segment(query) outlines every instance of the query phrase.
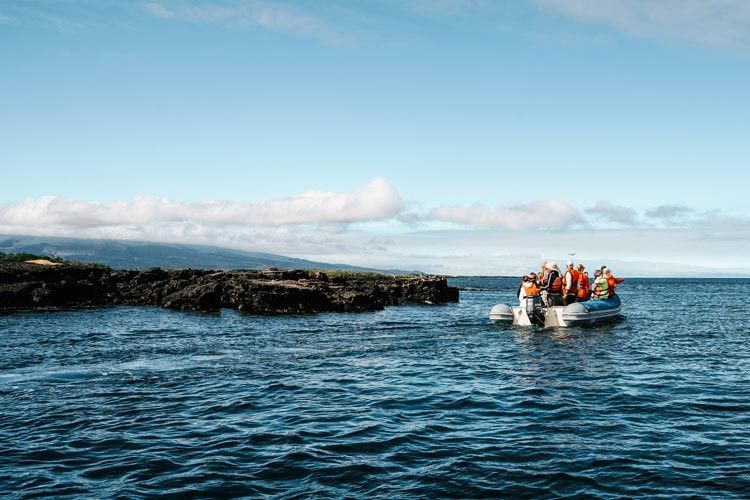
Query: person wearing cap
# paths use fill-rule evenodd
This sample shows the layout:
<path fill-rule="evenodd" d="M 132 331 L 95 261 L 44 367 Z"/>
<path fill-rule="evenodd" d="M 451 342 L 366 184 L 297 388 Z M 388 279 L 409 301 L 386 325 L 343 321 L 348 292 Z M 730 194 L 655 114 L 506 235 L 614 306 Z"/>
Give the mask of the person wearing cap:
<path fill-rule="evenodd" d="M 579 264 L 577 269 L 579 277 L 578 283 L 577 300 L 579 302 L 583 302 L 588 300 L 591 294 L 590 287 L 590 281 L 587 273 L 583 264 Z"/>
<path fill-rule="evenodd" d="M 602 273 L 601 269 L 597 269 L 594 274 L 595 278 L 591 298 L 595 300 L 605 300 L 609 298 L 609 289 L 607 280 Z"/>
<path fill-rule="evenodd" d="M 541 264 L 540 272 L 537 279 L 537 285 L 539 286 L 546 280 L 548 273 L 547 266 L 547 262 L 543 261 Z"/>
<path fill-rule="evenodd" d="M 564 301 L 564 305 L 567 305 L 576 302 L 577 298 L 579 277 L 578 272 L 575 268 L 574 264 L 572 260 L 568 260 L 566 263 L 566 271 L 564 276 L 562 297 Z"/>
<path fill-rule="evenodd" d="M 539 274 L 537 276 L 535 282 L 540 291 L 540 295 L 542 300 L 542 303 L 546 305 L 548 300 L 547 295 L 548 295 L 547 291 L 542 289 L 543 284 L 545 283 L 548 275 L 547 265 L 547 261 L 542 261 Z"/>
<path fill-rule="evenodd" d="M 526 302 L 526 298 L 535 296 L 539 294 L 539 291 L 534 281 L 531 276 L 527 275 L 522 277 L 522 282 L 519 288 L 518 296 L 519 300 L 521 306 L 524 306 Z"/>
<path fill-rule="evenodd" d="M 547 274 L 539 288 L 543 293 L 543 298 L 548 307 L 562 305 L 562 277 L 556 262 L 553 261 L 546 264 L 546 268 Z"/>

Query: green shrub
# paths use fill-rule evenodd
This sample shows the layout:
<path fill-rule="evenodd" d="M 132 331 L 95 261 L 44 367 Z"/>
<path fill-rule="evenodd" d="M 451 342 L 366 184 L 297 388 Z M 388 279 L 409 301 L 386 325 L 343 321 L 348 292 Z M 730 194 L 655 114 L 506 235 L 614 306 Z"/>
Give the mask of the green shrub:
<path fill-rule="evenodd" d="M 63 263 L 65 262 L 62 258 L 57 257 L 42 255 L 37 255 L 29 253 L 6 253 L 0 252 L 0 262 L 22 262 L 30 260 L 45 259 L 57 263 Z"/>
<path fill-rule="evenodd" d="M 111 267 L 100 263 L 89 263 L 72 260 L 66 260 L 56 256 L 38 255 L 23 252 L 19 253 L 6 253 L 0 252 L 0 262 L 15 262 L 19 263 L 31 260 L 43 259 L 48 260 L 51 262 L 63 264 L 67 266 L 83 267 L 90 268 L 111 270 Z"/>

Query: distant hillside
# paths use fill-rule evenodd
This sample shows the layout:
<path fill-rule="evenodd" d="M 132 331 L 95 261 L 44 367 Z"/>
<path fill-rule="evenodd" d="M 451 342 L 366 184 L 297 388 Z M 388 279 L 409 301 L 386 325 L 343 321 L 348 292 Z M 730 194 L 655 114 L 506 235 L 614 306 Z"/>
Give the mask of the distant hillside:
<path fill-rule="evenodd" d="M 387 270 L 369 268 L 340 264 L 323 263 L 266 253 L 244 251 L 204 245 L 172 244 L 128 241 L 10 235 L 0 235 L 0 252 L 11 253 L 26 253 L 56 257 L 83 262 L 100 263 L 116 269 L 147 269 L 152 267 L 210 269 L 264 269 L 268 267 L 275 267 L 281 269 L 310 269 L 363 271 L 396 274 L 412 274 L 417 272 L 391 269 Z"/>

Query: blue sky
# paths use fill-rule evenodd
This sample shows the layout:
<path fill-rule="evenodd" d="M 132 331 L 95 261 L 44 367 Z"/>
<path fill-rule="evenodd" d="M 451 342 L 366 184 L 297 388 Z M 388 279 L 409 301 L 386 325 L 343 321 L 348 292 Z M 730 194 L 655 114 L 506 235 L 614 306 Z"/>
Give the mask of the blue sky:
<path fill-rule="evenodd" d="M 626 272 L 671 274 L 670 264 L 688 273 L 749 272 L 750 201 L 747 192 L 750 142 L 750 7 L 745 1 L 545 0 L 498 2 L 474 0 L 323 2 L 247 0 L 172 0 L 150 1 L 78 0 L 6 0 L 0 3 L 0 164 L 0 232 L 205 242 L 366 265 L 408 266 L 443 272 L 514 273 L 549 257 L 563 259 L 569 249 L 586 259 L 616 261 Z"/>

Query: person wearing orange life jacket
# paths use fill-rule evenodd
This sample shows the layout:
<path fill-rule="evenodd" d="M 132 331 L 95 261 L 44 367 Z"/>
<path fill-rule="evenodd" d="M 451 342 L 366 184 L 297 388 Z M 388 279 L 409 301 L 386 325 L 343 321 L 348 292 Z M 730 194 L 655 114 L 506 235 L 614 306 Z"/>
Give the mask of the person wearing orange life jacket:
<path fill-rule="evenodd" d="M 539 289 L 539 282 L 540 284 L 538 277 L 536 273 L 532 271 L 532 272 L 529 273 L 528 278 L 529 276 L 529 281 L 535 285 L 537 289 L 537 294 L 538 292 L 541 296 L 541 292 Z"/>
<path fill-rule="evenodd" d="M 521 307 L 526 304 L 526 298 L 535 296 L 539 294 L 539 290 L 536 285 L 534 281 L 531 277 L 527 276 L 522 276 L 522 282 L 519 288 L 518 296 Z"/>
<path fill-rule="evenodd" d="M 578 271 L 576 270 L 572 260 L 567 260 L 566 265 L 567 269 L 564 275 L 563 284 L 563 291 L 562 296 L 564 300 L 564 305 L 567 305 L 576 302 L 577 298 L 579 277 Z"/>
<path fill-rule="evenodd" d="M 623 282 L 625 278 L 616 278 L 612 275 L 611 270 L 606 266 L 602 266 L 602 272 L 604 277 L 607 281 L 608 285 L 608 295 L 611 299 L 616 293 L 616 285 Z"/>
<path fill-rule="evenodd" d="M 592 300 L 605 300 L 609 298 L 608 288 L 608 284 L 606 279 L 603 275 L 601 269 L 596 269 L 594 275 L 595 277 L 591 297 Z"/>
<path fill-rule="evenodd" d="M 561 274 L 556 262 L 554 261 L 547 263 L 546 268 L 548 272 L 546 278 L 539 288 L 541 291 L 546 292 L 546 303 L 547 307 L 562 305 L 562 291 L 563 287 Z"/>
<path fill-rule="evenodd" d="M 578 281 L 577 302 L 583 302 L 588 300 L 591 294 L 590 287 L 590 282 L 587 271 L 586 273 L 584 264 L 579 264 L 578 269 L 579 278 Z"/>

